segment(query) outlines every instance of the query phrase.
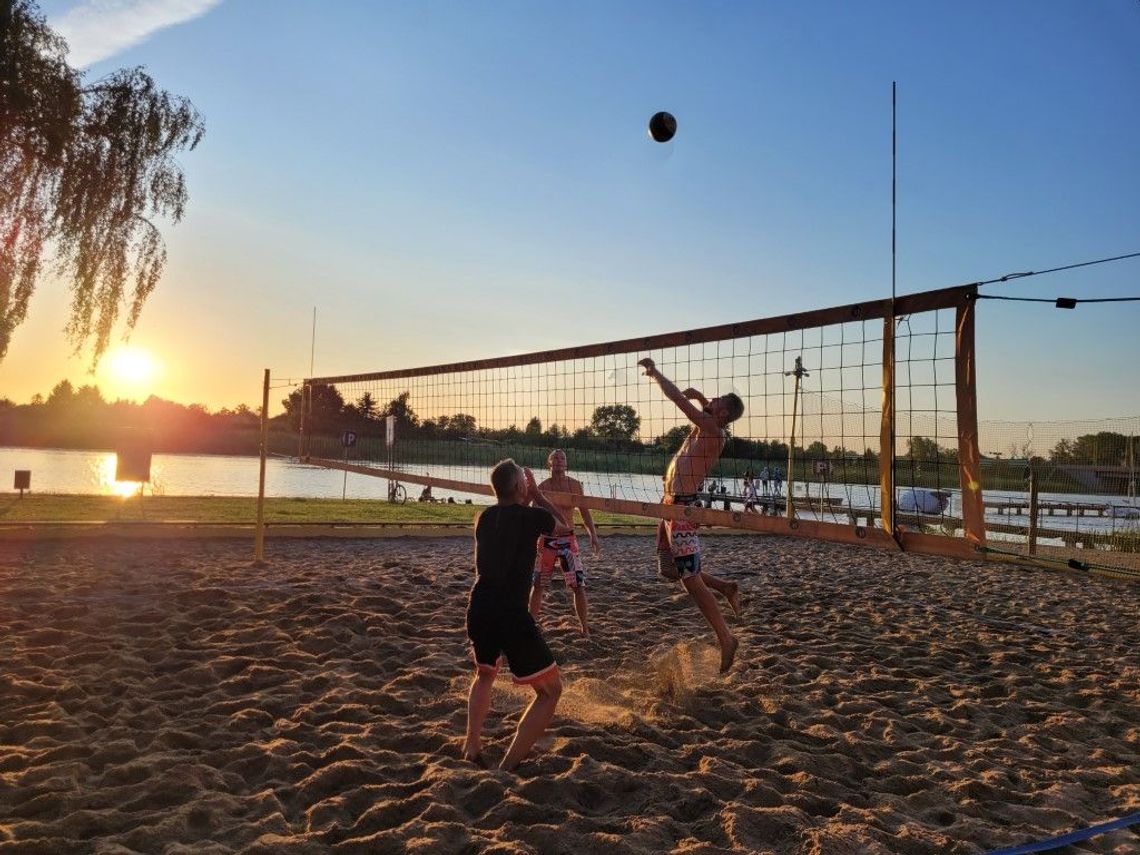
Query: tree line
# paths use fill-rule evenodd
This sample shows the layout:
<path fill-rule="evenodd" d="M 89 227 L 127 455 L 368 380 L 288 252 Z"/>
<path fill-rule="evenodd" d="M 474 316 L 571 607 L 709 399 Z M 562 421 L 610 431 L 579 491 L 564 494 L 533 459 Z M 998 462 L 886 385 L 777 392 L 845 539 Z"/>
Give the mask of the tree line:
<path fill-rule="evenodd" d="M 201 404 L 184 405 L 153 396 L 140 403 L 125 400 L 107 401 L 96 385 L 84 385 L 77 388 L 65 379 L 54 387 L 46 399 L 41 395 L 34 396 L 30 403 L 21 405 L 7 399 L 0 399 L 0 445 L 47 448 L 114 450 L 129 436 L 143 436 L 155 452 L 195 453 L 256 454 L 259 448 L 260 415 L 245 404 L 212 412 Z M 278 434 L 291 431 L 284 415 L 271 420 L 271 430 Z"/>
<path fill-rule="evenodd" d="M 259 447 L 260 413 L 244 404 L 212 411 L 202 404 L 184 405 L 152 396 L 141 403 L 106 400 L 97 385 L 76 386 L 64 379 L 45 397 L 36 394 L 27 405 L 0 398 L 0 445 L 78 449 L 115 449 L 125 432 L 143 432 L 151 438 L 153 449 L 158 452 L 256 454 Z M 334 386 L 316 385 L 312 387 L 311 431 L 316 435 L 336 438 L 347 429 L 383 436 L 385 417 L 393 415 L 402 440 L 498 442 L 503 444 L 577 448 L 636 453 L 675 453 L 689 432 L 689 425 L 681 424 L 649 440 L 638 439 L 642 421 L 633 407 L 621 403 L 596 407 L 588 424 L 577 429 L 555 423 L 546 427 L 536 415 L 520 427 L 493 428 L 478 424 L 476 416 L 461 412 L 422 419 L 409 404 L 410 392 L 404 391 L 383 405 L 369 391 L 349 402 Z M 1046 457 L 1032 457 L 1034 463 L 1128 466 L 1130 441 L 1133 460 L 1140 465 L 1140 437 L 1104 431 L 1059 441 Z M 282 401 L 285 412 L 270 419 L 271 448 L 289 453 L 296 451 L 303 407 L 299 388 Z M 778 461 L 787 459 L 787 443 L 729 436 L 722 457 L 741 460 Z M 957 449 L 941 445 L 936 439 L 919 436 L 907 438 L 907 451 L 899 457 L 917 467 L 957 464 Z M 861 462 L 864 466 L 877 465 L 879 454 L 870 447 L 860 452 L 817 441 L 795 448 L 798 459 Z M 1011 449 L 1010 457 L 1028 461 L 1027 449 Z"/>

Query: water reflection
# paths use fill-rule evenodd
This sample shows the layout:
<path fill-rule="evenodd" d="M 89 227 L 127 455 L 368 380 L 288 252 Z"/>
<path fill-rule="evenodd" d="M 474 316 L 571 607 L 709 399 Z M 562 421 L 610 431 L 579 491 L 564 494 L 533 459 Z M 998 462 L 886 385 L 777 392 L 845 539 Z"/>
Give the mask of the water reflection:
<path fill-rule="evenodd" d="M 115 480 L 117 465 L 117 455 L 112 452 L 92 452 L 97 456 L 90 464 L 96 472 L 97 495 L 111 495 L 126 498 L 139 494 L 145 486 L 139 482 L 119 481 Z"/>

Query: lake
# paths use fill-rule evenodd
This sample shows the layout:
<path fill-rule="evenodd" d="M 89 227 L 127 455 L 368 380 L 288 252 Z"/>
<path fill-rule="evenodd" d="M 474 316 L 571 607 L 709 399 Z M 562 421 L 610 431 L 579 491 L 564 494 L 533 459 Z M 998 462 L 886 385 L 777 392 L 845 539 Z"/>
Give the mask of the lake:
<path fill-rule="evenodd" d="M 16 469 L 30 470 L 33 493 L 123 495 L 137 492 L 137 485 L 114 482 L 116 459 L 115 452 L 0 447 L 0 478 L 10 486 Z M 259 459 L 251 456 L 156 454 L 152 457 L 152 481 L 145 492 L 173 496 L 257 496 Z M 300 464 L 291 458 L 270 458 L 267 462 L 266 495 L 276 497 L 387 499 L 387 480 Z M 576 473 L 589 495 L 638 501 L 661 501 L 661 477 L 627 473 Z M 878 508 L 879 500 L 878 484 L 796 484 L 796 495 L 842 497 L 844 507 Z M 1042 522 L 1051 528 L 1109 532 L 1136 529 L 1138 521 L 1095 517 L 1042 517 Z M 439 465 L 435 476 L 476 483 L 489 483 L 490 466 Z M 1122 497 L 1041 493 L 1041 501 L 1133 504 Z M 847 523 L 846 511 L 832 512 L 822 507 L 817 510 L 799 509 L 800 517 Z M 435 498 L 486 503 L 490 498 L 433 488 Z M 990 511 L 987 521 L 1028 526 L 1028 518 L 1023 515 L 999 516 Z M 952 489 L 947 514 L 961 515 L 960 491 Z M 986 491 L 986 499 L 1021 498 L 1026 494 L 1009 491 Z M 743 488 L 740 481 L 726 480 L 729 493 L 739 495 Z M 409 500 L 414 500 L 421 487 L 408 483 Z M 426 476 L 430 470 L 417 463 L 413 471 Z"/>

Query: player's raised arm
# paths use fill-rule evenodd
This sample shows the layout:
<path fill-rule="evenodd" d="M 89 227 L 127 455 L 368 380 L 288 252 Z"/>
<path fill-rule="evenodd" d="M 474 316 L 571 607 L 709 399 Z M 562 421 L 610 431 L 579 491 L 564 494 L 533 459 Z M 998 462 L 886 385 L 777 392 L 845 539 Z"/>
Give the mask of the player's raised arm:
<path fill-rule="evenodd" d="M 681 393 L 687 398 L 696 401 L 703 410 L 709 406 L 709 400 L 698 390 L 690 386 Z"/>
<path fill-rule="evenodd" d="M 712 432 L 719 432 L 720 428 L 714 417 L 703 409 L 708 403 L 702 394 L 691 388 L 683 392 L 668 378 L 659 372 L 651 358 L 644 358 L 637 363 L 645 369 L 646 376 L 656 381 L 666 396 L 677 405 L 691 422 L 700 428 Z M 701 403 L 701 407 L 695 406 L 686 393 L 695 393 Z"/>

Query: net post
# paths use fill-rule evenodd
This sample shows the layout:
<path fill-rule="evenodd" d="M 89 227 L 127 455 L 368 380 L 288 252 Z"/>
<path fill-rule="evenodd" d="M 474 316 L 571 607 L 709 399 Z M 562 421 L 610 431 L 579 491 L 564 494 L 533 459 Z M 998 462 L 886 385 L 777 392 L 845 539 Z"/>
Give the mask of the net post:
<path fill-rule="evenodd" d="M 1029 556 L 1035 556 L 1037 552 L 1039 497 L 1036 470 L 1031 457 L 1029 465 L 1029 515 L 1028 552 Z"/>
<path fill-rule="evenodd" d="M 895 537 L 895 521 L 894 517 L 895 503 L 894 464 L 895 446 L 894 425 L 895 385 L 895 331 L 894 302 L 892 299 L 883 317 L 882 395 L 879 468 L 880 482 L 880 517 L 884 531 L 890 536 Z"/>
<path fill-rule="evenodd" d="M 265 368 L 264 373 L 260 431 L 259 485 L 257 507 L 257 519 L 255 531 L 255 549 L 254 562 L 262 562 L 264 558 L 264 507 L 268 436 L 268 410 L 270 383 L 270 370 Z"/>
<path fill-rule="evenodd" d="M 955 376 L 958 443 L 959 476 L 962 493 L 962 517 L 965 538 L 977 544 L 985 545 L 986 540 L 977 415 L 975 327 L 976 287 L 963 292 L 956 309 L 956 329 Z"/>
<path fill-rule="evenodd" d="M 311 379 L 305 379 L 302 388 L 300 434 L 299 460 L 304 461 L 311 455 L 311 435 L 312 431 L 313 387 Z"/>

